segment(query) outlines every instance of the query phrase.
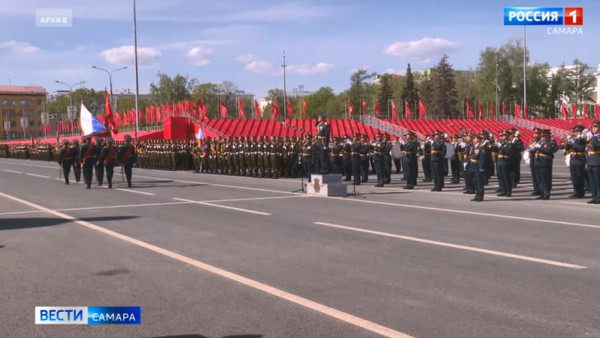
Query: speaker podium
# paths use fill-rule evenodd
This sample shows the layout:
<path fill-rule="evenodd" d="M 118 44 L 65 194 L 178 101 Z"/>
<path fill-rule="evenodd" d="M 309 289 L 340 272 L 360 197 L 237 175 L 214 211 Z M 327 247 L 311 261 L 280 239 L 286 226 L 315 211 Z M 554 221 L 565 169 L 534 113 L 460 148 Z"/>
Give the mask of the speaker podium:
<path fill-rule="evenodd" d="M 347 196 L 347 185 L 342 182 L 342 174 L 328 174 L 324 175 L 316 174 L 311 174 L 311 182 L 306 183 L 306 193 L 310 195 L 333 196 Z"/>

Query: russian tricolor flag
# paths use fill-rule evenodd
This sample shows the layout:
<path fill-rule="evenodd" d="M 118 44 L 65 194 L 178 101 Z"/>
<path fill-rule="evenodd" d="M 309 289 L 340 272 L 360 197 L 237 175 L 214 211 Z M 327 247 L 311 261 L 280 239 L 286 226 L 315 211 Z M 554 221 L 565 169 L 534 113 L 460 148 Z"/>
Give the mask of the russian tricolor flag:
<path fill-rule="evenodd" d="M 94 116 L 91 113 L 82 102 L 80 113 L 80 124 L 83 136 L 87 136 L 91 135 L 98 136 L 103 136 L 108 135 L 108 133 L 105 126 Z"/>

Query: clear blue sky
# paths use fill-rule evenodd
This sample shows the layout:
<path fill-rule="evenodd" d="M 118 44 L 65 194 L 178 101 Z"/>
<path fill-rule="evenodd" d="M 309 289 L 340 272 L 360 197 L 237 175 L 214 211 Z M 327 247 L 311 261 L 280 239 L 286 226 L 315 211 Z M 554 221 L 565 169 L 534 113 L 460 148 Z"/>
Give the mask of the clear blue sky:
<path fill-rule="evenodd" d="M 392 72 L 403 74 L 409 62 L 414 70 L 431 67 L 445 52 L 455 69 L 476 69 L 481 50 L 489 46 L 498 47 L 512 39 L 522 39 L 523 27 L 503 25 L 503 8 L 511 6 L 578 6 L 584 8 L 584 35 L 548 35 L 545 26 L 527 27 L 527 45 L 533 62 L 547 62 L 552 66 L 571 63 L 576 57 L 595 68 L 600 62 L 599 32 L 600 2 L 595 0 L 574 1 L 445 1 L 425 0 L 355 1 L 211 0 L 137 0 L 137 16 L 140 93 L 146 93 L 159 70 L 170 75 L 181 74 L 196 78 L 201 82 L 233 81 L 239 88 L 263 98 L 271 88 L 283 88 L 282 52 L 286 51 L 288 92 L 302 84 L 306 90 L 313 91 L 323 86 L 330 86 L 338 93 L 348 88 L 350 74 L 361 67 L 377 73 Z M 84 79 L 85 86 L 99 90 L 108 88 L 108 75 L 90 67 L 94 65 L 111 70 L 123 66 L 130 66 L 127 70 L 116 72 L 113 76 L 113 87 L 115 92 L 125 89 L 135 90 L 132 47 L 133 37 L 132 0 L 3 0 L 0 13 L 0 84 L 27 85 L 41 85 L 50 92 L 67 88 L 54 82 L 58 80 L 72 84 Z M 46 8 L 72 9 L 73 27 L 35 27 L 35 10 Z"/>

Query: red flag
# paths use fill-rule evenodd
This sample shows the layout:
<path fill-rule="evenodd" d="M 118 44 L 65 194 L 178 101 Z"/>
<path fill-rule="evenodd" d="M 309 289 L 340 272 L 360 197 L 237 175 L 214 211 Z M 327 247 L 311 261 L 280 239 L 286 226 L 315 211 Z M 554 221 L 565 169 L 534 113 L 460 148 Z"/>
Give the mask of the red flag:
<path fill-rule="evenodd" d="M 162 112 L 161 114 L 162 110 L 161 107 L 156 107 L 155 122 L 162 122 Z"/>
<path fill-rule="evenodd" d="M 306 119 L 306 112 L 307 104 L 305 100 L 303 98 L 302 103 L 302 119 Z"/>
<path fill-rule="evenodd" d="M 289 119 L 291 119 L 293 116 L 293 112 L 291 103 L 288 99 L 287 101 L 287 114 Z"/>
<path fill-rule="evenodd" d="M 260 119 L 261 115 L 260 112 L 260 108 L 258 103 L 255 99 L 254 103 L 255 111 L 255 117 L 256 119 Z"/>
<path fill-rule="evenodd" d="M 367 103 L 366 101 L 362 101 L 362 115 L 364 116 L 366 112 Z"/>
<path fill-rule="evenodd" d="M 470 104 L 467 100 L 467 117 L 472 119 L 473 117 L 474 119 L 474 114 L 470 106 Z"/>
<path fill-rule="evenodd" d="M 279 109 L 275 100 L 271 100 L 272 108 L 272 115 L 273 119 L 279 119 L 280 114 Z"/>
<path fill-rule="evenodd" d="M 421 118 L 425 118 L 426 114 L 426 108 L 425 104 L 421 101 L 419 101 L 419 117 Z"/>
<path fill-rule="evenodd" d="M 411 117 L 411 113 L 410 106 L 407 100 L 405 100 L 405 114 L 406 118 L 410 118 Z"/>
<path fill-rule="evenodd" d="M 221 99 L 220 101 L 220 114 L 222 119 L 226 119 L 227 117 L 227 108 Z"/>
<path fill-rule="evenodd" d="M 571 117 L 574 118 L 576 117 L 577 107 L 575 104 L 572 104 L 571 111 Z"/>
<path fill-rule="evenodd" d="M 112 126 L 113 133 L 116 134 L 118 133 L 118 129 L 113 116 L 111 108 L 110 101 L 107 91 L 105 89 L 105 113 L 107 122 L 106 127 L 108 131 L 108 125 Z"/>
<path fill-rule="evenodd" d="M 398 118 L 397 115 L 397 107 L 396 103 L 392 100 L 391 104 L 392 106 L 392 117 L 393 119 L 397 119 Z"/>
<path fill-rule="evenodd" d="M 376 113 L 376 117 L 379 118 L 380 118 L 380 114 L 379 103 L 380 102 L 376 101 L 374 107 Z"/>
<path fill-rule="evenodd" d="M 478 119 L 482 119 L 483 113 L 483 106 L 480 102 L 478 105 Z"/>
<path fill-rule="evenodd" d="M 197 102 L 200 112 L 201 117 L 202 119 L 206 119 L 207 117 L 207 109 L 205 105 L 202 101 L 203 100 L 198 100 L 198 102 Z"/>
<path fill-rule="evenodd" d="M 493 102 L 490 105 L 490 117 L 491 119 L 495 119 L 495 106 Z"/>
<path fill-rule="evenodd" d="M 585 106 L 584 104 L 583 111 L 584 118 L 588 119 L 589 117 L 587 107 L 587 103 Z"/>
<path fill-rule="evenodd" d="M 348 101 L 348 118 L 351 119 L 352 119 L 353 115 L 353 106 L 351 101 Z"/>
<path fill-rule="evenodd" d="M 238 102 L 238 110 L 239 118 L 241 119 L 245 117 L 244 112 L 244 107 L 243 103 L 241 99 L 239 99 Z"/>
<path fill-rule="evenodd" d="M 187 99 L 184 104 L 184 109 L 185 107 L 184 111 L 191 115 L 192 113 L 191 104 Z M 181 106 L 181 103 L 180 104 Z"/>
<path fill-rule="evenodd" d="M 596 104 L 595 107 L 595 112 L 594 117 L 596 118 L 600 118 L 600 105 Z"/>
<path fill-rule="evenodd" d="M 198 110 L 195 105 L 191 104 L 191 108 L 192 112 L 191 111 L 193 118 L 197 119 L 201 119 L 200 118 Z"/>
<path fill-rule="evenodd" d="M 565 103 L 563 102 L 561 106 L 561 110 L 562 116 L 565 120 L 566 119 L 568 118 L 568 113 Z"/>
<path fill-rule="evenodd" d="M 503 117 L 506 117 L 507 115 L 507 108 L 505 102 L 502 102 L 502 111 Z"/>
<path fill-rule="evenodd" d="M 521 108 L 516 102 L 515 104 L 515 117 L 517 118 L 521 118 Z"/>
<path fill-rule="evenodd" d="M 524 105 L 523 115 L 526 120 L 528 117 L 528 109 L 527 105 Z"/>
<path fill-rule="evenodd" d="M 146 123 L 149 123 L 150 121 L 150 108 L 151 107 L 147 106 L 145 108 L 145 119 Z"/>

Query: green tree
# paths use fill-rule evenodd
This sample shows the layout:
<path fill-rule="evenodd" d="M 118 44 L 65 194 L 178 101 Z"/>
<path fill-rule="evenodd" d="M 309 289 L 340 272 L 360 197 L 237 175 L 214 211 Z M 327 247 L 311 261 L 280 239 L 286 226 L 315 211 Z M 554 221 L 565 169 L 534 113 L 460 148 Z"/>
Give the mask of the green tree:
<path fill-rule="evenodd" d="M 307 118 L 316 118 L 319 111 L 324 112 L 329 115 L 333 115 L 334 111 L 330 111 L 327 106 L 330 100 L 331 100 L 336 96 L 333 89 L 330 87 L 321 87 L 320 89 L 304 98 L 307 104 Z"/>
<path fill-rule="evenodd" d="M 381 112 L 386 118 L 390 118 L 391 112 L 391 106 L 390 102 L 393 98 L 393 90 L 391 80 L 392 76 L 389 74 L 385 74 L 380 77 L 379 81 L 378 92 L 378 100 Z"/>
<path fill-rule="evenodd" d="M 420 96 L 421 100 L 428 109 L 429 110 L 434 106 L 435 92 L 435 86 L 432 74 L 434 69 L 430 72 L 426 72 L 423 74 L 419 74 L 416 78 L 418 91 Z M 411 109 L 416 113 L 416 105 L 411 105 Z M 428 118 L 431 117 L 431 113 L 428 113 Z M 404 113 L 406 113 L 405 109 L 403 108 Z M 404 104 L 401 105 L 404 107 Z"/>
<path fill-rule="evenodd" d="M 572 103 L 581 104 L 589 103 L 594 101 L 593 94 L 595 78 L 594 73 L 589 71 L 590 67 L 586 64 L 577 59 L 573 60 L 573 68 L 570 70 L 568 78 L 572 92 L 569 96 Z"/>
<path fill-rule="evenodd" d="M 434 90 L 433 111 L 433 115 L 439 117 L 451 118 L 459 115 L 456 110 L 457 100 L 456 84 L 454 75 L 454 71 L 448 61 L 448 56 L 444 55 L 438 63 L 433 74 Z"/>
<path fill-rule="evenodd" d="M 476 79 L 475 72 L 471 71 L 456 71 L 455 73 L 457 93 L 457 100 L 458 106 L 455 107 L 459 114 L 463 114 L 464 110 L 463 104 L 467 101 L 471 102 L 471 107 L 475 107 L 477 103 L 481 103 L 485 106 L 490 102 L 494 101 L 493 97 L 480 96 L 476 83 Z"/>
<path fill-rule="evenodd" d="M 196 103 L 201 99 L 206 107 L 207 113 L 208 118 L 217 118 L 220 116 L 219 111 L 219 101 L 218 103 L 219 95 L 219 85 L 212 83 L 203 83 L 195 86 L 192 90 L 191 97 L 191 102 Z"/>
<path fill-rule="evenodd" d="M 367 73 L 367 69 L 360 69 L 352 74 L 350 80 L 351 86 L 347 93 L 350 100 L 351 101 L 356 113 L 355 115 L 358 116 L 360 112 L 362 101 L 370 98 L 370 94 L 372 94 L 372 86 L 367 83 L 367 80 L 373 78 L 377 73 Z"/>
<path fill-rule="evenodd" d="M 402 90 L 401 95 L 402 99 L 407 101 L 410 107 L 418 107 L 419 94 L 412 72 L 410 64 L 408 64 L 405 77 L 405 84 Z M 417 114 L 417 110 L 415 108 L 413 113 Z"/>
<path fill-rule="evenodd" d="M 159 72 L 157 75 L 159 79 L 156 85 L 153 81 L 150 85 L 151 104 L 169 104 L 187 100 L 190 99 L 190 94 L 197 83 L 197 79 L 189 79 L 188 77 L 177 74 L 172 78 L 165 73 Z"/>

